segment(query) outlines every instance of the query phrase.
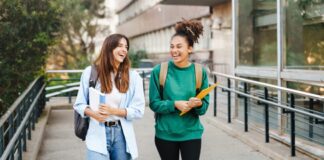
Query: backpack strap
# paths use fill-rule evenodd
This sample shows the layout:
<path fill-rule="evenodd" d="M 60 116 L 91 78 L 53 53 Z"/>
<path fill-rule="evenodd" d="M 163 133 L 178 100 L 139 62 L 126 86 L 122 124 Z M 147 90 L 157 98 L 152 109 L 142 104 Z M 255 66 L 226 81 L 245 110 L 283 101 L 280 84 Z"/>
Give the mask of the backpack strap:
<path fill-rule="evenodd" d="M 161 64 L 161 65 L 159 77 L 159 82 L 161 87 L 165 87 L 164 86 L 166 79 L 168 68 L 168 62 L 164 62 L 162 63 Z M 201 64 L 195 63 L 194 62 L 195 68 L 196 84 L 196 89 L 200 89 L 202 84 L 202 68 Z"/>
<path fill-rule="evenodd" d="M 161 99 L 163 99 L 163 89 L 166 79 L 168 68 L 168 62 L 162 62 L 160 68 L 159 79 L 160 89 L 159 93 L 160 92 Z M 155 122 L 157 121 L 159 114 L 155 112 L 154 114 Z"/>
<path fill-rule="evenodd" d="M 199 90 L 201 88 L 202 82 L 202 66 L 199 64 L 197 63 L 193 63 L 195 64 L 195 68 L 196 82 L 196 90 Z"/>
<path fill-rule="evenodd" d="M 160 86 L 163 87 L 164 87 L 164 86 L 166 79 L 168 68 L 168 62 L 165 62 L 161 63 L 159 78 Z"/>
<path fill-rule="evenodd" d="M 91 87 L 95 88 L 98 78 L 98 73 L 95 65 L 93 63 L 91 66 L 91 73 L 89 83 L 89 89 Z"/>
<path fill-rule="evenodd" d="M 91 66 L 91 70 L 89 82 L 89 88 L 91 87 L 95 88 L 97 80 L 98 80 L 98 74 L 96 68 L 96 67 L 93 63 Z M 88 97 L 87 103 L 89 106 L 89 99 Z"/>

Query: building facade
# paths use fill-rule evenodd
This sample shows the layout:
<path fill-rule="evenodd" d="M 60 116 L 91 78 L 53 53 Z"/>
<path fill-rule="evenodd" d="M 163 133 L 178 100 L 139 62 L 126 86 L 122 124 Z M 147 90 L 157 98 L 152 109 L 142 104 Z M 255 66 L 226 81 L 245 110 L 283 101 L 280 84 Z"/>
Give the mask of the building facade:
<path fill-rule="evenodd" d="M 169 44 L 171 37 L 174 33 L 174 27 L 175 23 L 182 20 L 182 18 L 187 19 L 197 19 L 201 21 L 204 27 L 204 31 L 203 35 L 200 39 L 198 44 L 195 45 L 195 54 L 193 54 L 192 59 L 202 62 L 209 60 L 211 65 L 212 52 L 209 45 L 211 40 L 211 23 L 210 18 L 212 10 L 210 6 L 199 6 L 182 4 L 176 5 L 164 4 L 164 1 L 158 0 L 149 1 L 141 0 L 131 1 L 123 8 L 117 12 L 119 16 L 119 23 L 117 27 L 117 32 L 123 33 L 130 37 L 131 43 L 131 51 L 145 50 L 148 54 L 150 58 L 156 60 L 157 63 L 168 59 Z"/>

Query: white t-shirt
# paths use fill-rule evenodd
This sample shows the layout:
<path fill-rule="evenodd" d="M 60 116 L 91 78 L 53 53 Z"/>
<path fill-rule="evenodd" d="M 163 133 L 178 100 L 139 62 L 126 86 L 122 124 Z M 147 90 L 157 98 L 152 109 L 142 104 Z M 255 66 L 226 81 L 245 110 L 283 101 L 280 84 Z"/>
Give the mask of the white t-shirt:
<path fill-rule="evenodd" d="M 118 89 L 117 89 L 114 81 L 115 75 L 112 73 L 111 72 L 112 89 L 111 93 L 107 94 L 105 94 L 105 101 L 108 106 L 116 108 L 119 108 L 120 106 L 122 95 L 125 93 L 120 93 Z M 106 117 L 106 121 L 115 121 L 120 119 L 123 118 L 118 116 L 112 115 L 107 118 Z"/>

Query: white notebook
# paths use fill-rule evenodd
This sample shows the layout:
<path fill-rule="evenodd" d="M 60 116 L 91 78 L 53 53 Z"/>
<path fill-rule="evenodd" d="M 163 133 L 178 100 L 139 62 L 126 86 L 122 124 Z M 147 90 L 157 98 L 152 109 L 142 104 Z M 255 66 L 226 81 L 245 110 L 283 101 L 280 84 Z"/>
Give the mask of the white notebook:
<path fill-rule="evenodd" d="M 90 87 L 89 90 L 89 102 L 90 108 L 94 111 L 98 111 L 100 103 L 101 104 L 105 104 L 105 94 L 100 92 L 100 91 L 97 90 L 92 87 Z"/>

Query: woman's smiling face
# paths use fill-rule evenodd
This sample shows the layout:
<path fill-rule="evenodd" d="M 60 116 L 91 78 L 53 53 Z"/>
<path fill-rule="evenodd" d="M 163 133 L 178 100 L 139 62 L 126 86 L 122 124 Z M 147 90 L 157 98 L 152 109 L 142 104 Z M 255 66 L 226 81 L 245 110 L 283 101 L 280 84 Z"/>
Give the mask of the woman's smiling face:
<path fill-rule="evenodd" d="M 188 63 L 189 61 L 189 53 L 193 52 L 192 51 L 192 47 L 188 45 L 188 43 L 184 36 L 175 36 L 171 39 L 170 50 L 170 54 L 175 64 L 181 64 Z"/>
<path fill-rule="evenodd" d="M 115 63 L 119 64 L 123 62 L 127 55 L 128 51 L 128 45 L 126 39 L 123 38 L 119 40 L 119 43 L 117 47 L 113 50 L 113 54 Z"/>

